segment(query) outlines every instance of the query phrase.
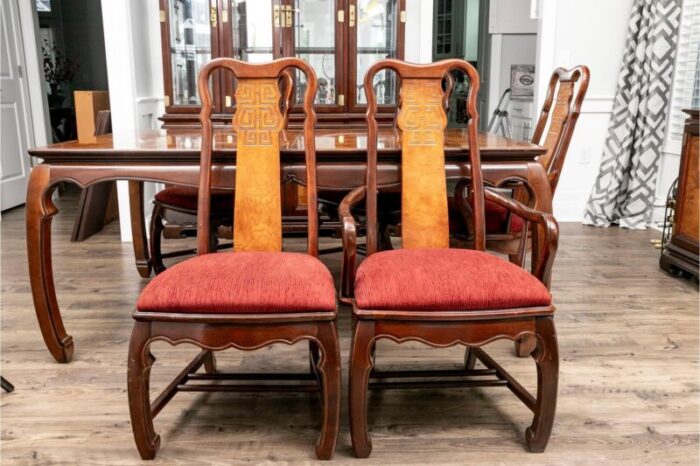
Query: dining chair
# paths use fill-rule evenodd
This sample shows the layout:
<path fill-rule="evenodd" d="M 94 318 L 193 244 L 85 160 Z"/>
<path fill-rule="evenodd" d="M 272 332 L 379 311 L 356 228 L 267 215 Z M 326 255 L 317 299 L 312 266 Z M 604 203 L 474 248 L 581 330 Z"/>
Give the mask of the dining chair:
<path fill-rule="evenodd" d="M 128 397 L 134 437 L 141 458 L 154 459 L 160 440 L 153 427 L 153 419 L 176 393 L 199 391 L 320 391 L 322 399 L 322 428 L 315 452 L 319 459 L 330 459 L 334 452 L 338 433 L 340 409 L 340 361 L 336 323 L 335 289 L 330 271 L 318 260 L 318 230 L 314 128 L 316 117 L 313 107 L 317 83 L 313 68 L 297 58 L 286 58 L 263 64 L 252 64 L 229 58 L 218 58 L 207 63 L 199 73 L 198 88 L 202 104 L 200 116 L 202 136 L 198 199 L 197 256 L 170 267 L 154 278 L 142 291 L 133 314 L 135 322 L 130 343 L 128 365 Z M 282 238 L 280 133 L 284 126 L 284 117 L 280 111 L 278 77 L 290 67 L 305 73 L 307 83 L 304 99 L 305 174 L 309 203 L 306 253 L 282 252 Z M 232 348 L 251 351 L 276 343 L 293 344 L 308 340 L 311 365 L 310 373 L 224 373 L 217 371 L 214 352 Z M 218 170 L 212 159 L 212 101 L 208 85 L 212 71 L 225 69 L 237 79 L 236 99 L 237 109 L 233 119 L 233 128 L 236 133 L 236 173 Z M 163 391 L 154 401 L 150 402 L 149 374 L 155 360 L 149 351 L 150 343 L 161 340 L 176 345 L 189 342 L 202 350 Z M 211 253 L 210 223 L 212 178 L 218 186 L 229 184 L 236 192 L 234 204 L 234 248 L 232 252 Z M 261 379 L 267 383 L 244 383 Z M 196 373 L 203 364 L 206 372 Z"/>
<path fill-rule="evenodd" d="M 590 72 L 586 66 L 578 66 L 570 69 L 557 68 L 550 77 L 546 97 L 531 142 L 543 146 L 547 151 L 537 159 L 545 168 L 553 195 L 555 193 L 573 134 L 589 84 Z M 486 220 L 486 249 L 508 255 L 511 261 L 522 265 L 525 259 L 526 250 L 531 247 L 528 222 L 523 218 L 513 214 L 498 203 L 487 200 L 485 204 Z M 456 185 L 455 190 L 452 217 L 470 218 L 469 205 L 465 197 L 468 181 L 464 180 Z M 521 203 L 532 205 L 532 196 L 525 186 L 516 184 L 510 191 L 510 195 Z M 474 237 L 467 227 L 469 222 L 454 222 L 453 238 L 457 240 Z"/>
<path fill-rule="evenodd" d="M 341 263 L 346 276 L 340 295 L 352 300 L 353 322 L 349 382 L 349 408 L 352 445 L 356 457 L 368 457 L 372 448 L 367 421 L 368 389 L 497 386 L 508 387 L 534 414 L 532 425 L 526 430 L 526 441 L 531 451 L 540 452 L 545 449 L 552 430 L 556 403 L 558 374 L 558 347 L 553 319 L 555 308 L 548 290 L 558 237 L 557 223 L 551 214 L 536 211 L 496 193 L 484 190 L 478 142 L 478 115 L 476 107 L 480 79 L 473 66 L 462 60 L 453 59 L 425 65 L 411 64 L 396 60 L 383 60 L 374 64 L 365 75 L 365 83 L 371 83 L 376 72 L 389 68 L 401 77 L 401 106 L 398 118 L 402 151 L 402 248 L 378 252 L 377 201 L 377 144 L 376 99 L 370 86 L 366 84 L 368 137 L 366 184 L 352 191 L 340 205 L 345 252 Z M 444 150 L 444 130 L 446 125 L 441 79 L 451 68 L 465 72 L 470 85 L 467 99 L 469 155 L 470 201 L 475 234 L 474 249 L 450 249 Z M 484 200 L 495 202 L 536 225 L 535 236 L 543 235 L 543 246 L 533 253 L 533 273 L 485 251 Z M 376 341 L 388 339 L 398 343 L 414 341 L 433 347 L 466 346 L 464 368 L 457 370 L 419 370 L 389 371 L 376 369 Z M 481 347 L 497 339 L 515 340 L 532 334 L 538 343 L 532 354 L 537 366 L 537 396 L 533 396 Z M 367 210 L 367 256 L 356 269 L 356 224 L 351 212 L 363 199 Z M 477 360 L 486 368 L 476 369 Z"/>
<path fill-rule="evenodd" d="M 150 225 L 149 246 L 152 265 L 154 271 L 157 275 L 166 269 L 163 260 L 195 254 L 195 249 L 184 249 L 163 253 L 161 243 L 166 223 L 176 225 L 180 237 L 185 238 L 196 234 L 198 194 L 198 189 L 194 187 L 180 186 L 167 186 L 156 194 L 154 198 Z M 213 190 L 211 195 L 210 234 L 210 249 L 223 249 L 232 247 L 231 243 L 219 244 L 218 237 L 218 227 L 233 227 L 234 195 L 229 192 L 222 190 Z M 285 71 L 280 78 L 279 84 L 284 96 L 282 108 L 285 129 L 287 125 L 294 83 L 291 72 Z"/>

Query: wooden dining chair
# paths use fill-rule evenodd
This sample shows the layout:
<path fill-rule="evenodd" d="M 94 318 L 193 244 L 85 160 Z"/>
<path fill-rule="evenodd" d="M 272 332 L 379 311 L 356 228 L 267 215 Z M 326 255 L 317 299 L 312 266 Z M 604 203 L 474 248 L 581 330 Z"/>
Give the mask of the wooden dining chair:
<path fill-rule="evenodd" d="M 535 415 L 525 435 L 530 451 L 540 452 L 545 449 L 552 429 L 557 395 L 558 355 L 552 299 L 548 289 L 552 264 L 557 249 L 558 227 L 552 215 L 535 211 L 496 193 L 484 191 L 477 134 L 478 116 L 476 108 L 479 78 L 473 66 L 462 60 L 452 59 L 426 65 L 411 64 L 396 60 L 382 60 L 373 65 L 364 78 L 368 84 L 378 71 L 389 68 L 401 75 L 401 106 L 397 123 L 401 131 L 402 163 L 402 248 L 378 252 L 377 203 L 377 144 L 376 99 L 369 85 L 367 95 L 368 152 L 366 185 L 355 189 L 345 198 L 340 207 L 345 251 L 342 264 L 346 279 L 340 294 L 353 303 L 353 328 L 350 364 L 349 408 L 352 445 L 357 457 L 368 457 L 372 448 L 367 423 L 368 389 L 480 386 L 503 386 L 509 388 Z M 465 72 L 470 84 L 467 99 L 469 156 L 470 200 L 475 230 L 474 250 L 450 249 L 444 151 L 444 130 L 446 125 L 441 79 L 451 68 Z M 543 247 L 533 254 L 533 273 L 485 251 L 484 199 L 495 202 L 536 225 L 535 236 L 544 235 Z M 421 371 L 377 371 L 375 344 L 380 338 L 398 342 L 415 341 L 434 347 L 466 346 L 465 365 L 461 370 Z M 497 339 L 515 340 L 532 334 L 538 343 L 532 354 L 537 366 L 537 397 L 533 396 L 481 347 Z M 367 257 L 355 271 L 356 247 L 355 221 L 350 211 L 364 199 L 367 212 Z M 485 369 L 475 369 L 477 359 Z"/>
<path fill-rule="evenodd" d="M 252 64 L 228 58 L 218 58 L 205 65 L 199 74 L 198 86 L 201 102 L 202 141 L 198 200 L 197 255 L 169 268 L 153 279 L 142 292 L 133 315 L 135 322 L 130 343 L 128 365 L 128 390 L 131 419 L 136 444 L 142 459 L 153 459 L 161 441 L 153 428 L 153 419 L 176 393 L 198 391 L 320 391 L 322 399 L 322 428 L 315 452 L 319 459 L 330 459 L 334 452 L 338 433 L 340 409 L 340 359 L 336 326 L 335 290 L 331 273 L 318 259 L 318 224 L 316 216 L 316 173 L 314 131 L 316 117 L 313 106 L 316 90 L 316 77 L 312 68 L 298 58 L 286 58 L 263 64 Z M 288 68 L 296 68 L 305 74 L 307 85 L 304 96 L 305 174 L 309 199 L 307 253 L 282 252 L 282 237 L 280 133 L 284 126 L 284 118 L 279 108 L 280 92 L 277 79 Z M 279 343 L 293 344 L 300 341 L 309 341 L 311 368 L 309 373 L 274 374 L 222 373 L 216 370 L 214 352 L 231 348 L 248 351 Z M 232 124 L 237 137 L 236 174 L 212 167 L 212 102 L 208 84 L 213 71 L 220 69 L 230 71 L 237 79 L 236 100 L 237 108 Z M 154 401 L 150 402 L 149 374 L 154 361 L 149 349 L 151 342 L 160 340 L 175 345 L 188 342 L 203 350 L 163 391 Z M 229 183 L 236 192 L 234 207 L 234 252 L 211 253 L 210 231 L 212 178 L 219 186 Z M 278 381 L 274 383 L 247 384 L 240 381 Z M 206 373 L 196 373 L 203 364 Z"/>
<path fill-rule="evenodd" d="M 155 194 L 151 216 L 149 245 L 153 271 L 158 274 L 166 269 L 163 260 L 195 254 L 195 249 L 184 249 L 163 253 L 161 243 L 166 223 L 177 225 L 180 237 L 185 238 L 196 234 L 198 194 L 198 189 L 194 187 L 180 186 L 169 186 Z M 218 239 L 218 230 L 220 226 L 229 227 L 233 226 L 234 197 L 229 191 L 213 190 L 211 199 L 210 236 L 210 249 L 222 249 L 232 247 L 231 243 L 219 244 Z M 285 71 L 280 78 L 279 83 L 284 96 L 282 108 L 285 129 L 287 125 L 294 83 L 291 72 Z"/>
<path fill-rule="evenodd" d="M 573 134 L 589 84 L 590 72 L 586 66 L 578 66 L 571 69 L 557 68 L 550 77 L 547 94 L 532 139 L 532 143 L 544 146 L 547 151 L 537 159 L 545 168 L 553 195 L 555 193 Z M 485 204 L 486 222 L 486 249 L 509 255 L 511 261 L 517 264 L 523 264 L 526 252 L 531 246 L 528 230 L 530 224 L 523 218 L 513 214 L 497 203 L 487 200 Z M 452 217 L 470 218 L 469 203 L 466 199 L 468 180 L 457 184 L 455 191 Z M 516 184 L 510 191 L 511 196 L 522 203 L 532 205 L 534 198 L 525 186 Z M 454 222 L 453 236 L 456 240 L 473 238 L 473 233 L 467 228 L 468 222 Z"/>

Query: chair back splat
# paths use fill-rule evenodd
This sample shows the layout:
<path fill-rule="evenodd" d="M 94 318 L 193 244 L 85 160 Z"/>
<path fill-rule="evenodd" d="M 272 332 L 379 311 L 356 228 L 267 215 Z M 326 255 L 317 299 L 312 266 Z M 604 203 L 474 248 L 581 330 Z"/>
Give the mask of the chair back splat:
<path fill-rule="evenodd" d="M 305 113 L 304 132 L 307 194 L 308 198 L 308 253 L 314 256 L 318 255 L 318 222 L 314 128 L 316 116 L 313 106 L 317 85 L 316 75 L 309 65 L 297 58 L 286 58 L 263 64 L 252 64 L 229 58 L 221 58 L 210 61 L 201 71 L 198 80 L 198 87 L 202 105 L 200 116 L 202 134 L 197 226 L 198 254 L 205 254 L 209 252 L 210 223 L 209 222 L 212 174 L 213 131 L 211 119 L 213 108 L 209 85 L 210 75 L 217 69 L 229 70 L 237 80 L 235 97 L 236 109 L 233 120 L 233 129 L 236 134 L 236 160 L 234 222 L 234 251 L 282 251 L 281 173 L 279 137 L 285 126 L 292 86 L 290 68 L 296 68 L 305 74 L 307 83 L 303 105 Z M 280 108 L 281 98 L 280 81 L 285 82 L 285 108 L 283 113 Z"/>
<path fill-rule="evenodd" d="M 577 122 L 590 79 L 589 69 L 585 66 L 578 66 L 571 69 L 557 68 L 553 73 L 549 81 L 548 90 L 539 119 L 532 138 L 533 143 L 543 145 L 546 149 L 546 153 L 540 156 L 540 161 L 545 168 L 549 179 L 552 192 L 556 190 L 557 185 L 575 126 Z"/>
<path fill-rule="evenodd" d="M 484 195 L 478 141 L 478 116 L 476 105 L 480 81 L 477 71 L 468 63 L 457 59 L 446 60 L 431 64 L 412 64 L 397 60 L 387 59 L 376 63 L 366 72 L 364 87 L 367 98 L 368 154 L 366 207 L 367 211 L 367 253 L 371 254 L 377 251 L 377 135 L 378 127 L 376 119 L 377 104 L 372 84 L 374 76 L 383 69 L 390 69 L 396 72 L 400 80 L 400 107 L 396 122 L 401 132 L 402 162 L 402 244 L 404 248 L 449 248 L 449 228 L 444 155 L 444 132 L 447 122 L 445 111 L 445 92 L 442 87 L 442 80 L 453 68 L 465 72 L 470 84 L 466 106 L 468 121 L 467 126 L 471 185 L 470 198 L 474 215 L 475 248 L 483 251 L 485 246 Z"/>

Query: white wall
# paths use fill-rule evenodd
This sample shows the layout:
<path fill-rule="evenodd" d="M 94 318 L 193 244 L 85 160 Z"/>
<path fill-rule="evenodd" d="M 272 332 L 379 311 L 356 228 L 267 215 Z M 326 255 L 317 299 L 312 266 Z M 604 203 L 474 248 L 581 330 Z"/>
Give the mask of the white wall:
<path fill-rule="evenodd" d="M 405 50 L 404 59 L 409 62 L 418 63 L 430 63 L 432 60 L 432 38 L 433 16 L 433 4 L 432 0 L 406 0 Z"/>
<path fill-rule="evenodd" d="M 537 58 L 538 78 L 536 108 L 541 108 L 549 74 L 544 70 L 552 70 L 559 66 L 569 67 L 581 64 L 587 65 L 591 71 L 591 82 L 570 147 L 554 200 L 554 213 L 560 221 L 581 221 L 589 195 L 597 174 L 607 132 L 607 126 L 610 119 L 619 69 L 624 51 L 626 35 L 632 0 L 541 0 Z"/>
<path fill-rule="evenodd" d="M 163 83 L 161 59 L 160 38 L 156 33 L 159 29 L 159 11 L 156 2 L 136 0 L 102 0 L 102 10 L 105 40 L 105 51 L 109 84 L 111 113 L 114 138 L 119 144 L 125 147 L 135 144 L 138 131 L 142 129 L 155 128 L 158 118 L 162 113 Z M 121 239 L 126 242 L 131 241 L 131 231 L 128 186 L 126 181 L 118 181 L 118 191 Z M 150 184 L 145 188 L 146 214 L 150 211 L 150 201 L 156 189 Z"/>

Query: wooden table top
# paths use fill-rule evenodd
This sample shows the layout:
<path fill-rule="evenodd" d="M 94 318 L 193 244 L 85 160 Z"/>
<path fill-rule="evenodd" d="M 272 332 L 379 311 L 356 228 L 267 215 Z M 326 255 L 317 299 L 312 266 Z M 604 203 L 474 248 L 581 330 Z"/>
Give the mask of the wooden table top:
<path fill-rule="evenodd" d="M 95 143 L 64 142 L 28 150 L 31 157 L 39 157 L 50 163 L 93 162 L 198 162 L 201 134 L 198 129 L 161 129 L 141 131 L 129 134 L 116 133 L 98 136 Z M 316 150 L 320 157 L 335 160 L 362 159 L 366 158 L 367 136 L 365 129 L 316 129 Z M 525 161 L 532 160 L 545 151 L 543 147 L 524 141 L 510 139 L 487 133 L 479 133 L 479 144 L 483 160 L 504 161 Z M 230 162 L 230 156 L 236 150 L 236 134 L 228 128 L 214 130 L 214 160 L 218 162 Z M 299 158 L 303 156 L 304 146 L 303 131 L 295 129 L 282 131 L 280 148 L 283 157 Z M 445 130 L 445 151 L 448 158 L 467 153 L 469 148 L 466 129 L 457 128 Z M 378 137 L 378 153 L 380 158 L 395 157 L 400 155 L 399 131 L 391 128 L 381 128 Z"/>

